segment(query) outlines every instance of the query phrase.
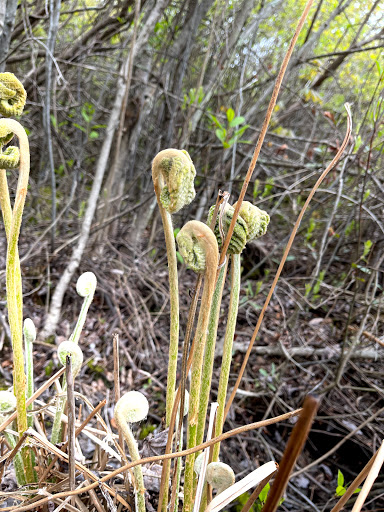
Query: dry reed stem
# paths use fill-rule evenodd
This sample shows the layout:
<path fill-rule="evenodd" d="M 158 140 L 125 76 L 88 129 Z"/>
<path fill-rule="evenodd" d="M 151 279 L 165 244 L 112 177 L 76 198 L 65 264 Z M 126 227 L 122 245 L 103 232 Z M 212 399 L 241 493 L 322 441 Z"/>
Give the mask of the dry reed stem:
<path fill-rule="evenodd" d="M 363 486 L 353 507 L 352 512 L 360 512 L 363 505 L 371 489 L 373 484 L 377 477 L 382 466 L 384 462 L 384 440 L 382 443 L 377 453 L 374 461 L 368 474 Z"/>
<path fill-rule="evenodd" d="M 306 19 L 313 2 L 313 0 L 308 0 L 306 5 L 297 25 L 295 32 L 290 43 L 278 74 L 267 111 L 254 152 L 252 159 L 247 172 L 233 216 L 227 235 L 225 239 L 220 257 L 219 266 L 223 264 L 231 238 L 238 216 L 246 192 L 254 170 L 259 156 L 270 121 L 275 106 L 282 82 L 290 60 L 291 56 L 299 35 Z"/>
<path fill-rule="evenodd" d="M 78 495 L 95 488 L 107 481 L 132 468 L 139 464 L 143 465 L 159 461 L 172 459 L 188 455 L 214 445 L 218 442 L 221 442 L 236 435 L 260 428 L 286 420 L 301 413 L 301 408 L 276 417 L 242 426 L 227 432 L 213 439 L 193 448 L 176 453 L 172 453 L 144 458 L 134 462 L 129 463 L 117 469 L 95 482 L 85 487 L 71 491 L 58 493 L 54 495 L 57 498 L 64 498 L 70 495 Z M 30 505 L 15 507 L 5 507 L 2 512 L 24 512 L 37 509 L 35 507 L 40 506 L 48 502 L 50 498 L 43 498 L 43 499 Z"/>
<path fill-rule="evenodd" d="M 337 153 L 331 162 L 323 172 L 317 181 L 309 194 L 307 199 L 297 219 L 292 231 L 275 276 L 268 294 L 260 314 L 245 356 L 235 384 L 225 408 L 225 418 L 227 415 L 230 407 L 233 401 L 241 381 L 251 352 L 265 314 L 267 308 L 271 299 L 277 283 L 296 235 L 302 219 L 310 202 L 321 183 L 338 162 L 342 155 L 349 141 L 352 130 L 352 122 L 350 108 L 348 104 L 344 104 L 347 112 L 347 128 L 344 140 Z"/>
<path fill-rule="evenodd" d="M 304 400 L 303 408 L 298 420 L 294 427 L 286 447 L 274 482 L 269 492 L 267 500 L 261 512 L 275 512 L 282 496 L 288 483 L 289 477 L 298 457 L 302 450 L 309 433 L 314 418 L 318 409 L 320 403 L 319 399 L 309 395 Z"/>
<path fill-rule="evenodd" d="M 307 471 L 311 468 L 316 466 L 325 460 L 331 455 L 335 452 L 349 439 L 355 435 L 358 431 L 362 429 L 371 422 L 377 417 L 381 415 L 384 411 L 384 407 L 377 411 L 368 418 L 354 429 L 354 430 L 350 432 L 343 438 L 332 448 L 327 452 L 317 459 L 303 468 L 295 472 L 292 476 L 295 477 Z"/>

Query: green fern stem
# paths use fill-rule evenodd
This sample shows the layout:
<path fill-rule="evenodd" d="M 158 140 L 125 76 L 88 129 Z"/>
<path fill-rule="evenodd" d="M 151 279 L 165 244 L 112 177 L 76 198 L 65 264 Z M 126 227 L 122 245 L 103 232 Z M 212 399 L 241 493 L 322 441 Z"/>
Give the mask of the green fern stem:
<path fill-rule="evenodd" d="M 28 427 L 26 405 L 26 378 L 24 368 L 24 363 L 22 325 L 22 296 L 20 264 L 17 247 L 28 184 L 30 163 L 30 159 L 28 139 L 25 130 L 17 121 L 10 119 L 0 119 L 0 133 L 8 130 L 16 134 L 19 139 L 20 147 L 20 154 L 19 177 L 11 220 L 9 218 L 9 211 L 6 197 L 7 193 L 3 190 L 1 195 L 5 202 L 5 207 L 3 214 L 5 222 L 9 227 L 6 267 L 6 278 L 8 313 L 14 360 L 14 388 L 17 401 L 18 429 L 20 437 Z M 23 464 L 27 482 L 33 482 L 35 478 L 33 469 L 31 452 L 29 448 L 22 448 L 22 455 Z M 2 182 L 4 185 L 4 174 Z"/>
<path fill-rule="evenodd" d="M 181 254 L 188 265 L 197 272 L 205 272 L 204 285 L 198 321 L 198 326 L 195 336 L 195 346 L 191 371 L 191 382 L 189 402 L 187 444 L 188 449 L 196 446 L 197 431 L 201 385 L 202 370 L 212 299 L 215 290 L 218 256 L 218 247 L 216 239 L 209 227 L 199 221 L 189 221 L 177 235 L 177 240 Z M 194 467 L 195 453 L 186 457 L 184 481 L 184 512 L 190 512 L 193 507 L 194 485 Z"/>
<path fill-rule="evenodd" d="M 206 422 L 207 412 L 210 393 L 213 368 L 218 325 L 222 296 L 228 265 L 228 259 L 227 263 L 221 268 L 213 297 L 209 320 L 203 369 L 199 408 L 196 445 L 200 445 L 203 441 Z"/>
<path fill-rule="evenodd" d="M 25 485 L 26 481 L 24 472 L 24 468 L 21 453 L 16 453 L 13 460 L 14 467 L 16 478 L 18 485 Z M 17 443 L 14 436 L 6 431 L 5 430 L 4 435 L 8 443 L 13 450 Z"/>
<path fill-rule="evenodd" d="M 231 256 L 231 289 L 230 300 L 227 324 L 224 342 L 222 361 L 217 400 L 219 405 L 217 411 L 216 416 L 215 437 L 222 433 L 224 421 L 224 413 L 227 391 L 230 369 L 232 358 L 232 349 L 238 311 L 240 289 L 241 267 L 240 254 L 235 254 Z M 213 453 L 213 461 L 218 461 L 220 447 L 220 443 L 215 443 Z"/>

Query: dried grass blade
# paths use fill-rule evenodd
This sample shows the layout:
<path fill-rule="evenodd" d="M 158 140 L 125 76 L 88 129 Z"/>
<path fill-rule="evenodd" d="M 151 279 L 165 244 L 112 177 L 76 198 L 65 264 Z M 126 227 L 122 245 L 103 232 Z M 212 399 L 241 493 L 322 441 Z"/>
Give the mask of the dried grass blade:
<path fill-rule="evenodd" d="M 370 491 L 373 484 L 377 477 L 382 466 L 384 462 L 384 440 L 382 443 L 378 451 L 374 461 L 366 479 L 353 508 L 351 512 L 360 512 L 363 505 Z"/>

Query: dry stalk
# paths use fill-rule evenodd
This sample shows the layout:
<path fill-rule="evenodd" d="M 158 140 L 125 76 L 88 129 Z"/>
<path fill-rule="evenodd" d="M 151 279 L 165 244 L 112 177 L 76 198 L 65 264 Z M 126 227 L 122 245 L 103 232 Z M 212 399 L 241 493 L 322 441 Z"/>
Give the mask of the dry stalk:
<path fill-rule="evenodd" d="M 289 477 L 298 457 L 302 450 L 309 433 L 312 423 L 318 409 L 320 403 L 319 399 L 309 395 L 305 398 L 302 411 L 289 439 L 286 447 L 274 482 L 269 492 L 267 500 L 261 512 L 275 512 L 279 504 L 281 498 L 288 483 Z"/>
<path fill-rule="evenodd" d="M 316 191 L 330 171 L 333 169 L 340 159 L 349 141 L 352 130 L 352 119 L 349 104 L 344 104 L 347 112 L 347 128 L 345 137 L 337 153 L 331 162 L 323 172 L 317 181 L 309 194 L 307 199 L 297 219 L 292 231 L 278 268 L 270 289 L 260 314 L 245 356 L 237 379 L 233 389 L 226 405 L 225 412 L 225 418 L 227 415 L 230 407 L 233 401 L 241 381 L 251 352 L 262 322 L 264 317 L 265 312 L 268 306 L 283 268 L 297 232 L 303 217 Z"/>

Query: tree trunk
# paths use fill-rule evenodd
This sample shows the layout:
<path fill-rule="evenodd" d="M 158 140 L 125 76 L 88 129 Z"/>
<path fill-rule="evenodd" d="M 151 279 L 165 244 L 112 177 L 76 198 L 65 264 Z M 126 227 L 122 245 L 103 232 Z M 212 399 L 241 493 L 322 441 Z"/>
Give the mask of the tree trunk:
<path fill-rule="evenodd" d="M 0 29 L 1 33 L 0 38 L 0 72 L 4 72 L 6 65 L 6 60 L 8 55 L 11 37 L 14 26 L 18 0 L 2 0 L 0 3 Z"/>

